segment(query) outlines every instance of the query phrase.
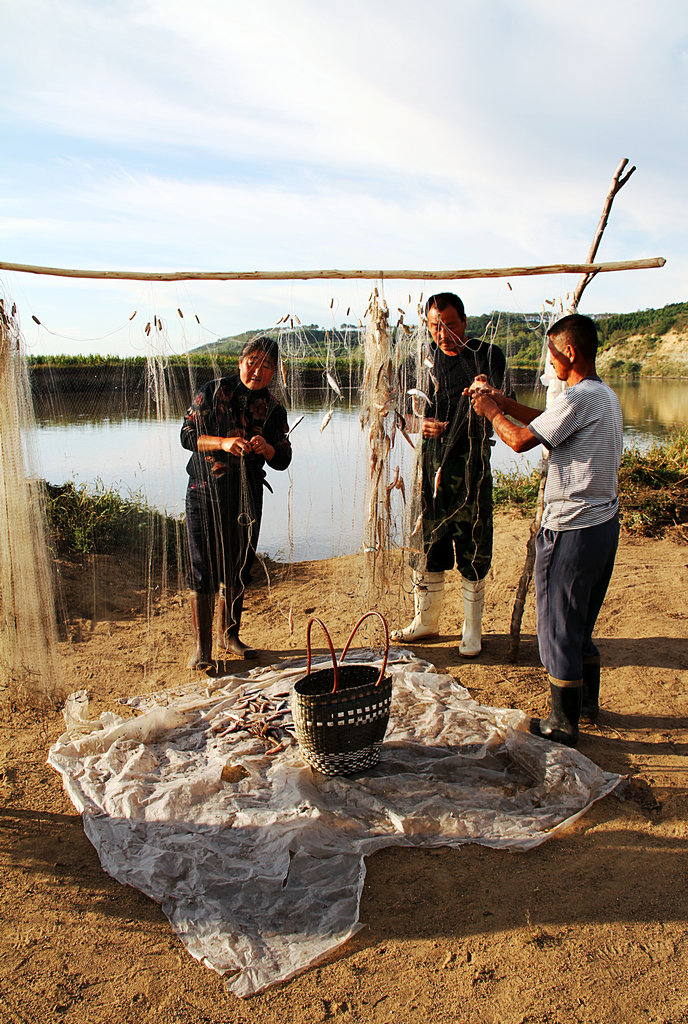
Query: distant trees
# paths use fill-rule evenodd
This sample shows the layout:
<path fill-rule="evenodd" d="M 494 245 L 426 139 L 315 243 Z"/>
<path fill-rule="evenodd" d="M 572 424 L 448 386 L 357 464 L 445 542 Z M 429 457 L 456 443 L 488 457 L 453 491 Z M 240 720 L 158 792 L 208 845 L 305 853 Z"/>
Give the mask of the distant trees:
<path fill-rule="evenodd" d="M 467 317 L 467 333 L 470 338 L 482 339 L 499 345 L 505 352 L 512 367 L 533 368 L 538 366 L 544 342 L 545 318 L 537 313 L 495 312 Z M 600 352 L 614 346 L 622 347 L 631 337 L 640 336 L 643 352 L 651 351 L 663 335 L 672 329 L 688 335 L 688 303 L 673 303 L 658 309 L 648 309 L 622 314 L 601 314 L 594 316 L 600 336 Z M 303 355 L 297 360 L 306 369 L 321 369 L 328 353 L 336 359 L 359 362 L 363 359 L 364 328 L 350 323 L 342 323 L 340 327 L 327 330 L 317 325 L 291 325 L 288 329 L 301 339 Z M 166 356 L 166 363 L 171 366 L 191 363 L 196 366 L 212 367 L 222 373 L 235 369 L 239 353 L 246 341 L 262 333 L 277 337 L 280 332 L 277 327 L 264 330 L 249 330 L 200 347 L 184 355 Z M 61 367 L 80 366 L 93 368 L 126 364 L 133 368 L 145 367 L 145 357 L 140 356 L 123 359 L 118 356 L 84 355 L 29 356 L 29 365 Z M 621 353 L 610 366 L 621 373 L 639 372 L 638 352 Z"/>

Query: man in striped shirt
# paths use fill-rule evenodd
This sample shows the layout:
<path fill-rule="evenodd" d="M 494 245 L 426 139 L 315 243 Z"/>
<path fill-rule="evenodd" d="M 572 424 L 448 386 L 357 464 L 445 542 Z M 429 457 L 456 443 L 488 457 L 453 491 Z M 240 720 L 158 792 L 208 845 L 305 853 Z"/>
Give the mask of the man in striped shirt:
<path fill-rule="evenodd" d="M 551 712 L 547 719 L 531 719 L 530 732 L 572 746 L 577 743 L 579 718 L 596 719 L 599 710 L 600 654 L 591 637 L 612 573 L 619 535 L 618 498 L 618 472 L 622 451 L 622 416 L 617 396 L 596 374 L 597 331 L 592 319 L 574 313 L 557 321 L 548 331 L 549 352 L 557 377 L 568 386 L 544 412 L 520 404 L 477 378 L 469 390 L 474 410 L 489 419 L 499 437 L 518 453 L 542 444 L 549 450 L 549 466 L 544 496 L 545 507 L 540 531 L 537 536 L 535 571 L 538 641 L 541 660 L 549 675 Z"/>

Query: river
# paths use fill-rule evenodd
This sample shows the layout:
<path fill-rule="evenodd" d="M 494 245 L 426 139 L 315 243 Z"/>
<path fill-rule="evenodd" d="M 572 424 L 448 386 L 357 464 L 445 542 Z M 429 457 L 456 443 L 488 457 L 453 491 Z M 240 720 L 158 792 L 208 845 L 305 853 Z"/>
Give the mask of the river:
<path fill-rule="evenodd" d="M 322 415 L 333 394 L 311 389 L 300 407 L 289 412 L 291 425 L 304 415 L 292 434 L 294 460 L 287 473 L 267 472 L 274 494 L 266 493 L 260 549 L 275 558 L 297 560 L 332 557 L 353 552 L 361 546 L 366 464 L 366 436 L 360 426 L 357 409 L 346 394 L 321 432 Z M 181 409 L 158 421 L 144 418 L 137 409 L 127 408 L 120 396 L 89 401 L 84 395 L 35 400 L 36 434 L 26 442 L 31 445 L 38 475 L 56 485 L 70 480 L 94 488 L 98 483 L 126 494 L 138 493 L 150 504 L 176 516 L 183 513 L 188 453 L 179 444 Z M 626 444 L 645 445 L 663 437 L 675 426 L 688 426 L 688 381 L 627 379 L 611 382 L 622 403 Z M 498 439 L 493 451 L 492 468 L 505 471 L 539 464 L 539 449 L 520 458 Z M 398 433 L 391 461 L 409 478 L 415 454 Z M 518 400 L 539 407 L 544 406 L 543 390 L 519 389 Z"/>

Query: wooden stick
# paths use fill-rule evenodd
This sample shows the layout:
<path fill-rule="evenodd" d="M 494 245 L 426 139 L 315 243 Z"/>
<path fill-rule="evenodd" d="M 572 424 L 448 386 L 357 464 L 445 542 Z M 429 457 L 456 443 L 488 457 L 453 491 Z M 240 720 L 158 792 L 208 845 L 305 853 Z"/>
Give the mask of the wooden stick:
<path fill-rule="evenodd" d="M 597 253 L 602 236 L 607 224 L 612 204 L 615 196 L 635 171 L 636 167 L 632 166 L 622 178 L 622 174 L 629 160 L 625 157 L 620 163 L 613 177 L 611 187 L 606 199 L 599 222 L 588 253 L 587 262 L 593 262 Z M 571 304 L 571 312 L 576 312 L 583 292 L 595 275 L 595 272 L 586 272 L 581 276 L 574 292 Z"/>
<path fill-rule="evenodd" d="M 212 272 L 196 271 L 162 272 L 69 269 L 0 262 L 0 270 L 48 276 L 112 280 L 161 281 L 204 280 L 312 280 L 317 279 L 422 280 L 457 280 L 579 273 L 587 275 L 628 270 L 662 268 L 667 260 L 661 257 L 599 263 L 588 262 L 496 268 L 416 271 L 410 270 L 318 270 L 283 271 L 230 271 Z"/>
<path fill-rule="evenodd" d="M 526 558 L 518 586 L 511 619 L 509 644 L 506 661 L 512 663 L 517 660 L 519 651 L 521 623 L 527 595 L 533 576 L 535 557 L 535 540 L 540 527 L 544 508 L 544 493 L 548 470 L 548 459 L 546 453 L 543 459 L 543 469 L 539 487 L 535 514 L 526 548 Z M 590 264 L 594 260 L 604 231 L 608 222 L 609 215 L 614 198 L 636 169 L 634 165 L 622 178 L 623 171 L 629 161 L 625 157 L 620 163 L 613 177 L 611 187 L 604 204 L 602 212 L 587 258 Z M 572 314 L 576 311 L 584 290 L 594 277 L 597 271 L 583 272 L 577 284 L 569 309 Z"/>

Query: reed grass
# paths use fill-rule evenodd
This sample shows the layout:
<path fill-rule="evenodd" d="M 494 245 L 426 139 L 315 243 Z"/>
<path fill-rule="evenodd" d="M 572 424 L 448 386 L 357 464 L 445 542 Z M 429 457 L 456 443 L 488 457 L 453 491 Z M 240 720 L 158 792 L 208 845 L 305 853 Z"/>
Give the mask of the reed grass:
<path fill-rule="evenodd" d="M 131 493 L 127 497 L 97 481 L 93 489 L 70 482 L 57 486 L 46 483 L 46 510 L 50 535 L 57 554 L 69 553 L 88 554 L 124 554 L 142 550 L 150 553 L 153 559 L 165 557 L 169 565 L 176 566 L 180 558 L 179 545 L 180 521 L 148 506 L 140 493 Z"/>

